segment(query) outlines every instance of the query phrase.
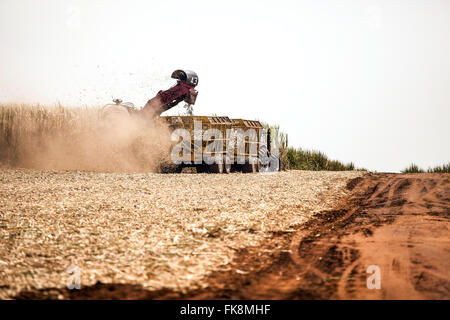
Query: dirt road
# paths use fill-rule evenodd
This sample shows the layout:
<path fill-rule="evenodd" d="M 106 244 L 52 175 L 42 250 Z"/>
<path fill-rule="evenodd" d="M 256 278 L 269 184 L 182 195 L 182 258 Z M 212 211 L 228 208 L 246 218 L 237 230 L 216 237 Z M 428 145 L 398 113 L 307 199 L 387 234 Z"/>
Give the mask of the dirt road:
<path fill-rule="evenodd" d="M 264 258 L 264 248 L 243 251 L 232 272 L 226 275 L 216 274 L 209 279 L 210 288 L 201 292 L 193 292 L 185 298 L 293 299 L 301 298 L 324 299 L 450 299 L 450 239 L 449 235 L 450 207 L 450 174 L 430 174 L 410 175 L 378 174 L 355 179 L 347 186 L 354 191 L 353 195 L 344 200 L 336 210 L 323 213 L 315 220 L 308 223 L 294 235 L 281 235 L 266 246 L 280 246 L 280 252 L 276 257 Z M 367 272 L 367 268 L 373 264 L 381 270 L 380 289 L 367 289 L 367 278 L 373 274 Z M 239 270 L 249 274 L 239 276 Z"/>
<path fill-rule="evenodd" d="M 322 212 L 313 219 L 300 226 L 294 233 L 289 230 L 277 232 L 261 246 L 249 247 L 239 250 L 227 271 L 213 272 L 204 279 L 205 288 L 185 292 L 169 289 L 149 291 L 135 285 L 99 283 L 76 292 L 63 289 L 57 291 L 68 299 L 90 298 L 121 299 L 169 299 L 173 298 L 196 299 L 450 299 L 450 240 L 449 236 L 450 194 L 450 174 L 372 174 L 351 180 L 346 187 L 353 193 L 342 200 L 334 210 Z M 366 271 L 370 265 L 380 269 L 380 289 L 367 289 L 367 279 L 373 274 Z M 45 297 L 45 292 L 23 292 L 18 298 Z"/>

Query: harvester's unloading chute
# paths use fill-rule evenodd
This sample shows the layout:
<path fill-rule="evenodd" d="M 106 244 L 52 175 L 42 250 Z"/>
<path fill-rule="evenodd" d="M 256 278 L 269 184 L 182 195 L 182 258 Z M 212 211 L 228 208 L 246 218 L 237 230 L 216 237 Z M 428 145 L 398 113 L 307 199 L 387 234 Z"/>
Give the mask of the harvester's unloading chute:
<path fill-rule="evenodd" d="M 132 113 L 139 113 L 149 118 L 159 116 L 164 112 L 174 107 L 179 103 L 185 101 L 188 111 L 193 109 L 191 106 L 195 104 L 198 93 L 195 89 L 198 83 L 198 76 L 194 71 L 186 70 L 175 70 L 170 77 L 177 80 L 177 83 L 169 89 L 159 91 L 156 96 L 149 100 L 141 110 L 135 109 L 131 103 L 123 103 L 122 100 L 118 99 L 113 100 L 114 104 L 109 104 L 104 106 L 101 113 L 101 117 L 105 119 L 121 117 L 125 117 Z"/>
<path fill-rule="evenodd" d="M 198 93 L 195 89 L 198 83 L 198 77 L 195 72 L 187 70 L 175 70 L 172 74 L 171 78 L 177 79 L 177 83 L 172 87 L 165 91 L 161 90 L 155 97 L 149 100 L 141 111 L 152 116 L 159 116 L 164 112 L 172 108 L 182 101 L 189 105 L 193 105 L 195 104 Z"/>

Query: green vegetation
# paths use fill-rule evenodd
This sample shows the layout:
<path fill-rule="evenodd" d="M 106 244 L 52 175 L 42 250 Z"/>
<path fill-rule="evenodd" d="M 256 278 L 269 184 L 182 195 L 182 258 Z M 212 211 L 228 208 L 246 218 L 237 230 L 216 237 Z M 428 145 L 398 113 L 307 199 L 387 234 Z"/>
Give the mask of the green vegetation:
<path fill-rule="evenodd" d="M 450 162 L 446 164 L 441 165 L 443 166 L 438 166 L 431 168 L 428 169 L 427 172 L 442 173 L 450 173 Z"/>
<path fill-rule="evenodd" d="M 400 172 L 404 173 L 422 173 L 425 171 L 419 167 L 415 164 L 414 163 L 412 164 L 408 167 Z"/>
<path fill-rule="evenodd" d="M 330 171 L 365 170 L 367 169 L 356 169 L 354 164 L 352 162 L 345 164 L 337 160 L 330 160 L 323 152 L 312 150 L 305 150 L 301 148 L 288 147 L 288 135 L 280 131 L 279 125 L 269 125 L 263 122 L 263 126 L 267 129 L 271 128 L 271 140 L 278 144 L 280 152 L 281 168 L 286 169 L 308 170 L 317 171 L 323 170 Z"/>
<path fill-rule="evenodd" d="M 309 150 L 305 150 L 300 148 L 296 149 L 291 147 L 289 147 L 287 151 L 286 168 L 289 169 L 312 170 L 315 171 L 323 170 L 330 171 L 338 171 L 355 170 L 355 166 L 352 162 L 345 164 L 337 160 L 332 160 L 328 158 L 325 154 L 319 151 Z"/>
<path fill-rule="evenodd" d="M 450 161 L 449 163 L 438 166 L 428 168 L 426 172 L 431 173 L 450 173 Z M 405 173 L 422 173 L 426 171 L 424 170 L 415 164 L 411 164 L 410 166 L 400 172 Z"/>

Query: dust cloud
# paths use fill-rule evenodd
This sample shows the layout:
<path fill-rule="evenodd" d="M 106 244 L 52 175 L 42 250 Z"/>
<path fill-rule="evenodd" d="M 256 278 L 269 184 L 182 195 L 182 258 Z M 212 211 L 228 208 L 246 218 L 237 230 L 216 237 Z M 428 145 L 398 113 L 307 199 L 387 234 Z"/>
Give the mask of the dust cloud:
<path fill-rule="evenodd" d="M 6 163 L 10 166 L 43 170 L 76 170 L 106 172 L 160 172 L 162 167 L 169 166 L 171 145 L 169 129 L 161 119 L 146 119 L 138 112 L 130 115 L 108 118 L 101 117 L 100 108 L 81 108 L 73 110 L 60 107 L 53 108 L 14 106 L 0 106 L 0 162 Z"/>

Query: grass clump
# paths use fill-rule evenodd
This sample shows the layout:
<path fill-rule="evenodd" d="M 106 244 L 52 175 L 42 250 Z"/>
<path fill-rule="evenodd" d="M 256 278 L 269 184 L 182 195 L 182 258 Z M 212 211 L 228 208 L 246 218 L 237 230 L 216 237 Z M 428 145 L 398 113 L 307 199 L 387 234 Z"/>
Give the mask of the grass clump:
<path fill-rule="evenodd" d="M 266 123 L 263 123 L 264 129 L 271 129 L 271 140 L 278 146 L 279 152 L 279 156 L 282 170 L 297 170 L 320 171 L 351 171 L 355 170 L 366 171 L 366 169 L 357 169 L 353 162 L 345 164 L 337 160 L 329 159 L 327 155 L 320 151 L 310 150 L 299 148 L 288 147 L 288 135 L 282 132 L 279 125 L 270 125 Z"/>
<path fill-rule="evenodd" d="M 449 163 L 441 165 L 442 166 L 436 166 L 427 170 L 427 172 L 440 173 L 450 173 L 450 161 Z"/>
<path fill-rule="evenodd" d="M 410 166 L 401 171 L 403 173 L 422 173 L 425 171 L 417 165 L 413 163 Z"/>
<path fill-rule="evenodd" d="M 349 171 L 356 170 L 354 163 L 352 162 L 345 164 L 337 160 L 332 160 L 327 157 L 327 155 L 322 152 L 313 150 L 305 150 L 301 148 L 296 149 L 296 148 L 289 147 L 287 151 L 287 159 L 286 167 L 289 169 L 298 169 L 303 170 L 322 171 L 320 170 L 329 171 Z M 366 170 L 364 169 L 357 169 L 360 170 Z"/>
<path fill-rule="evenodd" d="M 450 161 L 449 163 L 428 168 L 426 172 L 431 173 L 450 173 Z M 424 173 L 426 171 L 425 170 L 421 168 L 417 165 L 413 163 L 408 167 L 402 170 L 401 172 L 404 173 Z"/>

